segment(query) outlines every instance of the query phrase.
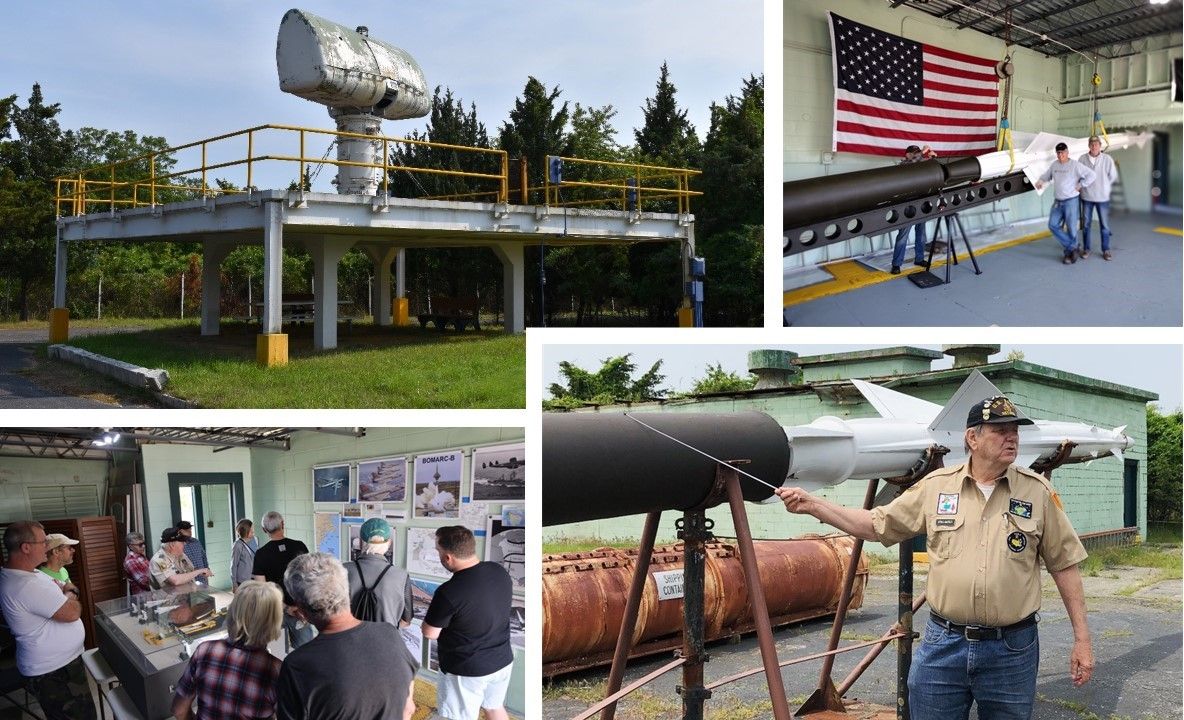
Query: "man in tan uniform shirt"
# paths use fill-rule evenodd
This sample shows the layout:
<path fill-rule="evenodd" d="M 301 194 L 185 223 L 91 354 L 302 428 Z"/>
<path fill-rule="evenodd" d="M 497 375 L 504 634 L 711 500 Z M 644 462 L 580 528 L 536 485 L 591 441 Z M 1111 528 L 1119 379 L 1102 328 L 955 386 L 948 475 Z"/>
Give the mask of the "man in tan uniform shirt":
<path fill-rule="evenodd" d="M 926 533 L 930 566 L 927 595 L 931 611 L 923 643 L 918 646 L 909 677 L 910 709 L 913 720 L 966 718 L 972 701 L 977 702 L 981 719 L 1031 717 L 1039 653 L 1036 620 L 1042 594 L 1038 558 L 1051 573 L 1070 617 L 1074 636 L 1069 672 L 1076 687 L 1088 682 L 1094 663 L 1078 564 L 1087 556 L 1052 486 L 1043 476 L 1013 464 L 1018 450 L 1018 426 L 1033 421 L 1018 417 L 1009 399 L 997 395 L 974 405 L 968 418 L 965 439 L 968 462 L 933 472 L 885 506 L 869 510 L 838 506 L 793 487 L 776 491 L 790 512 L 809 514 L 857 537 L 890 545 Z"/>

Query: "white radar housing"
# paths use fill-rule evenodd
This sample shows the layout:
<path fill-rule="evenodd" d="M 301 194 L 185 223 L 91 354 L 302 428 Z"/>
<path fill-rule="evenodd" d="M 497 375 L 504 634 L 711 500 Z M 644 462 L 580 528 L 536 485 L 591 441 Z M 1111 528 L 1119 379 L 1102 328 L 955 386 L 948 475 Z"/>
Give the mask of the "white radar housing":
<path fill-rule="evenodd" d="M 330 107 L 336 114 L 365 113 L 392 120 L 422 117 L 430 111 L 431 103 L 422 69 L 409 53 L 388 43 L 371 38 L 364 27 L 353 29 L 298 9 L 291 9 L 283 17 L 278 33 L 276 55 L 281 91 Z"/>

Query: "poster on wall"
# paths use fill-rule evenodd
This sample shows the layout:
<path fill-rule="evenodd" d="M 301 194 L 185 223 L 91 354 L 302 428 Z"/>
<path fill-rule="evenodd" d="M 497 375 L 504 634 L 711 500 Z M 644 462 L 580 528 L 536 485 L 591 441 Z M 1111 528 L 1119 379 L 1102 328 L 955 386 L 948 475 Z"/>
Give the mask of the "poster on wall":
<path fill-rule="evenodd" d="M 362 505 L 358 503 L 348 503 L 343 505 L 343 510 L 342 515 L 346 518 L 362 518 Z"/>
<path fill-rule="evenodd" d="M 407 500 L 407 464 L 406 457 L 392 457 L 358 462 L 358 470 L 359 490 L 358 497 L 360 501 L 383 502 L 401 502 Z"/>
<path fill-rule="evenodd" d="M 520 649 L 524 649 L 525 645 L 525 608 L 523 599 L 515 597 L 512 602 L 510 622 L 510 638 L 511 646 Z"/>
<path fill-rule="evenodd" d="M 356 561 L 361 551 L 360 529 L 363 521 L 361 518 L 347 517 L 342 517 L 341 522 L 343 539 L 346 543 L 348 561 Z"/>
<path fill-rule="evenodd" d="M 523 506 L 504 506 L 502 509 L 502 515 L 501 519 L 503 526 L 514 527 L 525 527 L 525 511 Z"/>
<path fill-rule="evenodd" d="M 415 456 L 414 483 L 415 487 L 414 516 L 418 518 L 457 518 L 461 492 L 463 453 L 458 450 Z"/>
<path fill-rule="evenodd" d="M 511 527 L 504 525 L 500 515 L 490 515 L 487 520 L 485 550 L 485 560 L 500 564 L 511 577 L 514 593 L 525 593 L 525 527 Z"/>
<path fill-rule="evenodd" d="M 428 660 L 428 666 L 431 671 L 439 673 L 440 669 L 438 650 L 438 643 L 436 639 L 429 639 Z"/>
<path fill-rule="evenodd" d="M 471 499 L 475 502 L 498 502 L 523 500 L 525 496 L 524 451 L 524 444 L 519 444 L 478 448 L 473 451 Z"/>
<path fill-rule="evenodd" d="M 312 467 L 313 479 L 313 502 L 326 502 L 345 503 L 350 500 L 350 464 L 336 464 L 334 465 L 316 466 Z"/>
<path fill-rule="evenodd" d="M 341 518 L 338 513 L 326 512 L 314 512 L 314 543 L 316 551 L 330 554 L 337 558 L 341 558 L 341 536 L 339 527 Z"/>
<path fill-rule="evenodd" d="M 360 502 L 360 515 L 363 519 L 378 518 L 383 518 L 383 506 L 381 503 L 367 502 Z"/>
<path fill-rule="evenodd" d="M 460 506 L 458 523 L 472 530 L 476 537 L 484 537 L 485 533 L 485 527 L 490 510 L 486 503 L 462 502 Z"/>
<path fill-rule="evenodd" d="M 414 622 L 417 621 L 422 622 L 435 592 L 442 583 L 418 578 L 411 578 L 412 586 L 412 597 Z"/>
<path fill-rule="evenodd" d="M 439 555 L 435 547 L 435 528 L 419 528 L 409 527 L 407 531 L 407 559 L 406 570 L 411 573 L 443 578 L 451 577 L 451 573 L 440 564 Z"/>
<path fill-rule="evenodd" d="M 422 664 L 423 660 L 423 637 L 420 625 L 418 621 L 413 621 L 412 625 L 400 629 L 403 640 L 408 650 L 412 657 Z"/>

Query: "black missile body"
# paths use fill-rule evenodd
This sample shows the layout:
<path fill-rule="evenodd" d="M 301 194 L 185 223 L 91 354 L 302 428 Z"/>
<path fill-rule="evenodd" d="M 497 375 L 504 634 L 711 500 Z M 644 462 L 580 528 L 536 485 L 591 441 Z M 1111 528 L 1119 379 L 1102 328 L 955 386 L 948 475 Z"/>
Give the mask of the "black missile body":
<path fill-rule="evenodd" d="M 718 464 L 621 414 L 595 413 L 572 413 L 543 415 L 543 526 L 670 510 L 684 510 L 701 506 L 712 497 Z M 712 413 L 637 413 L 639 420 L 687 444 L 724 461 L 747 461 L 737 467 L 778 487 L 784 480 L 790 464 L 789 440 L 779 422 L 762 412 Z M 762 501 L 772 496 L 771 488 L 740 475 L 744 497 L 750 501 Z M 715 503 L 727 500 L 721 492 Z"/>
<path fill-rule="evenodd" d="M 954 186 L 978 180 L 980 173 L 979 163 L 974 158 L 964 158 L 945 163 L 931 160 L 787 182 L 783 189 L 783 220 L 785 227 L 804 226 L 869 210 L 895 203 L 922 198 Z"/>

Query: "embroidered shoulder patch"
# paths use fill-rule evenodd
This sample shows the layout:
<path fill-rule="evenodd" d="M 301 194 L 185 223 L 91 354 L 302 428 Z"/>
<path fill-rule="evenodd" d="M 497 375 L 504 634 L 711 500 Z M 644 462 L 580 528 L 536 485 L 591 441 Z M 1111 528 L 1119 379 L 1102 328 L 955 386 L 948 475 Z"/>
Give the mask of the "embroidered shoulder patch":
<path fill-rule="evenodd" d="M 1009 512 L 1016 516 L 1028 519 L 1032 518 L 1032 503 L 1013 498 L 1010 501 Z"/>
<path fill-rule="evenodd" d="M 945 493 L 939 493 L 936 515 L 956 515 L 958 510 L 959 497 L 958 493 L 949 494 Z"/>

